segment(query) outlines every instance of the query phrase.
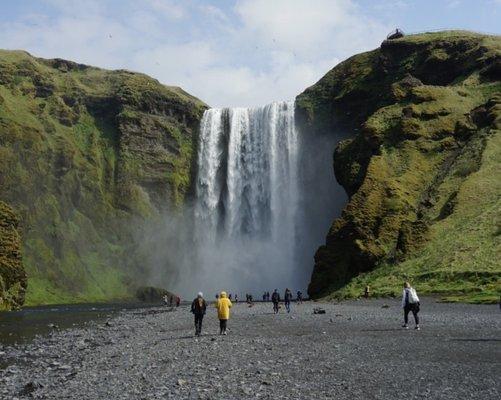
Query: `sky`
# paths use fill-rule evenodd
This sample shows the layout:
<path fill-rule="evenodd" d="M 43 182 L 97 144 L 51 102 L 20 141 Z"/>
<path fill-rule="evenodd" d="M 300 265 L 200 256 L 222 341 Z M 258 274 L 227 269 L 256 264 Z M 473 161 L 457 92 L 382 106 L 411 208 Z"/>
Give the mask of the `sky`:
<path fill-rule="evenodd" d="M 0 48 L 25 50 L 36 56 L 47 58 L 63 58 L 108 69 L 127 69 L 145 73 L 165 84 L 179 86 L 214 107 L 256 106 L 279 100 L 290 100 L 317 81 L 336 64 L 354 54 L 378 47 L 389 32 L 398 27 L 408 33 L 442 29 L 465 29 L 501 35 L 501 0 L 211 0 L 2 0 L 0 19 Z"/>

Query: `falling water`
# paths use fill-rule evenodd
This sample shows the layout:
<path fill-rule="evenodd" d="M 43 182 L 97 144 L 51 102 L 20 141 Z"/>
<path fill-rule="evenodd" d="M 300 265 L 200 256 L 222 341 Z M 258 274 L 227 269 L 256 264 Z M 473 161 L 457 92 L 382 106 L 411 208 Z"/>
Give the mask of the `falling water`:
<path fill-rule="evenodd" d="M 332 152 L 340 137 L 330 132 L 324 134 L 298 133 L 294 123 L 294 102 L 277 102 L 261 107 L 208 109 L 201 122 L 198 149 L 195 201 L 193 208 L 189 207 L 180 216 L 166 215 L 162 229 L 155 229 L 148 243 L 152 243 L 148 256 L 153 264 L 151 280 L 155 285 L 163 285 L 185 296 L 191 296 L 199 290 L 212 294 L 223 289 L 231 293 L 251 293 L 255 295 L 278 288 L 282 291 L 286 287 L 305 292 L 311 273 L 315 251 L 323 243 L 330 224 L 346 199 L 342 189 L 335 183 L 332 167 Z"/>
<path fill-rule="evenodd" d="M 298 169 L 298 139 L 294 124 L 294 102 L 278 102 L 255 108 L 228 108 L 207 110 L 202 118 L 198 154 L 198 175 L 196 183 L 195 231 L 200 267 L 206 281 L 233 286 L 237 290 L 255 290 L 268 279 L 280 275 L 283 282 L 290 282 L 289 275 L 293 277 L 298 197 L 297 173 Z M 268 284 L 280 283 L 276 279 Z"/>
<path fill-rule="evenodd" d="M 242 237 L 249 239 L 258 237 L 276 241 L 286 233 L 293 247 L 295 209 L 297 196 L 297 136 L 294 127 L 294 104 L 289 102 L 280 102 L 257 108 L 212 109 L 205 112 L 201 126 L 198 166 L 196 218 L 201 224 L 199 231 L 210 237 L 213 242 Z"/>

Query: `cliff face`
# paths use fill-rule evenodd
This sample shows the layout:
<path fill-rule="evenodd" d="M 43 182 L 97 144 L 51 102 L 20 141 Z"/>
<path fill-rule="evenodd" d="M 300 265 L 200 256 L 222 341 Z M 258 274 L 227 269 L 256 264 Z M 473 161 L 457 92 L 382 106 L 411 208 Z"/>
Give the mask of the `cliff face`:
<path fill-rule="evenodd" d="M 107 71 L 63 60 L 43 60 L 19 51 L 0 51 L 0 198 L 15 208 L 21 220 L 24 264 L 30 280 L 26 299 L 30 303 L 92 301 L 124 297 L 130 293 L 130 287 L 143 283 L 145 264 L 136 251 L 133 238 L 139 225 L 149 218 L 155 218 L 162 210 L 175 208 L 182 204 L 190 188 L 199 122 L 206 106 L 177 87 L 167 87 L 144 75 L 127 71 Z"/>
<path fill-rule="evenodd" d="M 24 302 L 24 298 L 27 282 L 26 274 L 22 263 L 21 252 L 21 240 L 18 231 L 19 219 L 12 209 L 5 203 L 0 201 L 0 310 L 8 310 L 20 307 Z"/>
<path fill-rule="evenodd" d="M 500 282 L 501 268 L 498 261 L 501 242 L 499 227 L 501 188 L 501 118 L 501 38 L 457 31 L 410 36 L 383 42 L 379 49 L 352 57 L 339 65 L 296 99 L 298 122 L 303 130 L 326 133 L 342 129 L 351 132 L 351 137 L 338 144 L 334 156 L 335 175 L 350 197 L 341 217 L 333 222 L 324 245 L 317 251 L 309 292 L 311 296 L 359 296 L 367 283 L 377 295 L 399 294 L 402 281 L 409 278 L 424 292 L 467 295 L 476 300 L 494 299 Z"/>

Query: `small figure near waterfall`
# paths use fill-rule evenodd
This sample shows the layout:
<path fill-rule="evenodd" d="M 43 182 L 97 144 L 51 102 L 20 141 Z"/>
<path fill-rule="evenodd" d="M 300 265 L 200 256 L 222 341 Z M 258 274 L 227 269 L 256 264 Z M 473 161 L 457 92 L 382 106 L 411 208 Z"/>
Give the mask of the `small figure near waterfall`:
<path fill-rule="evenodd" d="M 227 322 L 230 317 L 230 309 L 232 305 L 231 301 L 227 297 L 226 291 L 221 291 L 219 298 L 216 302 L 215 306 L 218 312 L 218 318 L 220 322 L 220 335 L 227 335 Z"/>
<path fill-rule="evenodd" d="M 302 293 L 301 291 L 297 291 L 297 302 L 298 304 L 302 304 L 303 299 L 302 298 Z"/>
<path fill-rule="evenodd" d="M 275 289 L 271 297 L 271 299 L 273 303 L 273 309 L 275 314 L 277 314 L 279 312 L 279 308 L 280 296 L 277 289 Z"/>
<path fill-rule="evenodd" d="M 235 294 L 235 303 L 238 303 L 238 294 Z"/>
<path fill-rule="evenodd" d="M 204 314 L 205 316 L 207 306 L 202 292 L 199 292 L 197 296 L 193 301 L 191 307 L 191 311 L 194 315 L 195 321 L 195 335 L 200 337 L 201 333 L 202 325 Z"/>
<path fill-rule="evenodd" d="M 415 329 L 420 330 L 419 322 L 419 318 L 418 314 L 420 310 L 420 301 L 415 289 L 411 287 L 410 282 L 405 282 L 402 297 L 402 307 L 404 310 L 404 325 L 401 326 L 405 329 L 408 329 L 408 316 L 409 312 L 412 312 L 415 322 Z"/>
<path fill-rule="evenodd" d="M 290 306 L 292 298 L 292 291 L 288 288 L 286 288 L 284 295 L 284 304 L 288 314 L 289 312 L 290 314 Z"/>

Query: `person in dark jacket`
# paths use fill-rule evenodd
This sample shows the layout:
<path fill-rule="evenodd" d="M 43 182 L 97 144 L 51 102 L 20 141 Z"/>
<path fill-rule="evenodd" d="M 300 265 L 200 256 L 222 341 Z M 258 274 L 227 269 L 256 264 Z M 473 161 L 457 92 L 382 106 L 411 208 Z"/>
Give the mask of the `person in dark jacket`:
<path fill-rule="evenodd" d="M 272 295 L 271 299 L 273 303 L 273 309 L 275 314 L 277 314 L 279 312 L 279 308 L 280 296 L 277 289 L 275 289 Z"/>
<path fill-rule="evenodd" d="M 302 303 L 302 293 L 301 291 L 297 291 L 297 303 L 300 304 Z"/>
<path fill-rule="evenodd" d="M 195 333 L 196 337 L 201 335 L 202 323 L 204 315 L 205 315 L 207 306 L 202 292 L 199 292 L 197 296 L 193 301 L 191 307 L 191 311 L 194 315 L 195 323 L 195 329 L 196 329 Z"/>
<path fill-rule="evenodd" d="M 288 314 L 289 312 L 290 314 L 290 305 L 292 298 L 292 293 L 290 289 L 288 288 L 286 288 L 284 295 L 284 304 Z"/>

